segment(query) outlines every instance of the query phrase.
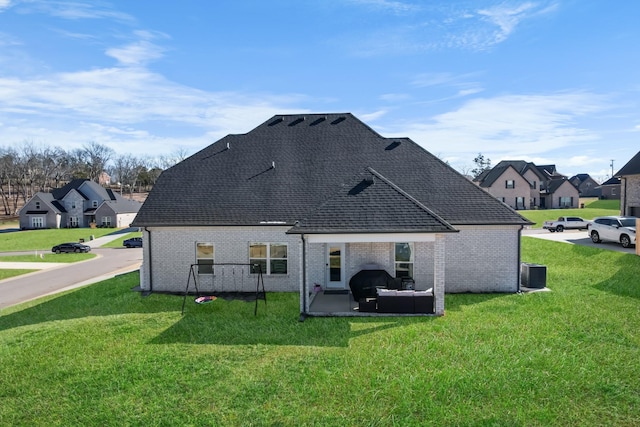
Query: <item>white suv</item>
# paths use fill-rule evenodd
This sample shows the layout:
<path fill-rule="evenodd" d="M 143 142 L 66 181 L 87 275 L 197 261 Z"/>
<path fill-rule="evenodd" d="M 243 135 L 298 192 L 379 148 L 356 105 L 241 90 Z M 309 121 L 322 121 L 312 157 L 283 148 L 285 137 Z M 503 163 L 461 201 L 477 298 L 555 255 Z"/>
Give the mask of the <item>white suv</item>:
<path fill-rule="evenodd" d="M 608 216 L 595 218 L 588 228 L 589 235 L 594 243 L 599 243 L 602 241 L 611 241 L 620 243 L 625 249 L 636 243 L 636 217 Z"/>

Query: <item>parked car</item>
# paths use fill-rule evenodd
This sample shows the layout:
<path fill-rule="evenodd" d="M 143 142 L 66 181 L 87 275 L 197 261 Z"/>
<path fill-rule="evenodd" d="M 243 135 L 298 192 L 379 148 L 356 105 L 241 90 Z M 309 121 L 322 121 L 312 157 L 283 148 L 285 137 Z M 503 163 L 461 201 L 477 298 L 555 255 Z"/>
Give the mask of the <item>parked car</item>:
<path fill-rule="evenodd" d="M 67 243 L 63 243 L 52 247 L 52 252 L 59 254 L 63 252 L 68 253 L 82 253 L 80 252 L 86 253 L 91 251 L 91 247 L 87 245 L 81 243 L 69 242 Z"/>
<path fill-rule="evenodd" d="M 625 249 L 636 244 L 636 222 L 637 218 L 633 217 L 614 216 L 596 217 L 589 226 L 588 231 L 589 235 L 594 243 L 599 243 L 602 241 L 610 241 L 620 243 Z"/>
<path fill-rule="evenodd" d="M 142 238 L 140 237 L 135 237 L 133 238 L 126 239 L 123 241 L 123 245 L 127 248 L 140 247 L 142 247 Z"/>
<path fill-rule="evenodd" d="M 543 228 L 548 230 L 551 232 L 562 232 L 566 229 L 582 229 L 586 230 L 591 221 L 579 217 L 569 216 L 562 216 L 554 221 L 550 220 L 543 223 Z"/>

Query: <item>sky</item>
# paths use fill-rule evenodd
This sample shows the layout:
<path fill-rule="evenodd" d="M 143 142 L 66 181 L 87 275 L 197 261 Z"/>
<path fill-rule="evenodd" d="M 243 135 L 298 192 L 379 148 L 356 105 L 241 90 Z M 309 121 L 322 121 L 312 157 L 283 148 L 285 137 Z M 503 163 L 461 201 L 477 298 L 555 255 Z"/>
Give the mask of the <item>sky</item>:
<path fill-rule="evenodd" d="M 113 148 L 116 154 L 144 157 L 170 156 L 178 152 L 193 154 L 228 134 L 247 133 L 276 114 L 332 113 L 351 112 L 384 137 L 408 137 L 461 172 L 468 173 L 475 165 L 473 160 L 480 152 L 495 165 L 501 160 L 525 160 L 540 164 L 554 164 L 564 175 L 586 173 L 603 182 L 640 151 L 640 1 L 572 0 L 449 0 L 269 0 L 0 0 L 0 147 L 16 147 L 26 143 L 72 150 L 94 142 Z"/>

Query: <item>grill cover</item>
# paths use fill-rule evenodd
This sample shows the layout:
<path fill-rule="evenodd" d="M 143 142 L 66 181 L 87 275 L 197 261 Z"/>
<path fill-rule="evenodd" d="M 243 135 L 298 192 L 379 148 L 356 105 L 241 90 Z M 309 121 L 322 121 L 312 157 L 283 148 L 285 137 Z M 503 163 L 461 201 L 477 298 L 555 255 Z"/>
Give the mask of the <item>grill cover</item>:
<path fill-rule="evenodd" d="M 391 276 L 386 270 L 378 269 L 374 269 L 372 270 L 362 270 L 357 273 L 350 279 L 349 284 L 354 300 L 358 301 L 363 298 L 372 298 L 377 297 L 376 287 L 392 289 L 398 289 L 401 284 L 401 279 L 397 279 Z"/>

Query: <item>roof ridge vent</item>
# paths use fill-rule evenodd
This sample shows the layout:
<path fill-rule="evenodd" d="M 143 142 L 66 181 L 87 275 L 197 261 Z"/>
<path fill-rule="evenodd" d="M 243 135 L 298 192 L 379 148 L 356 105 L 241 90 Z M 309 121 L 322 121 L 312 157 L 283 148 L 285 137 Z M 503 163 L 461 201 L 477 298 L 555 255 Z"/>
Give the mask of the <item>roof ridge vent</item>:
<path fill-rule="evenodd" d="M 282 117 L 278 117 L 276 118 L 267 125 L 269 126 L 273 126 L 278 124 L 282 122 L 285 119 Z"/>
<path fill-rule="evenodd" d="M 311 123 L 310 122 L 310 126 L 315 126 L 321 123 L 327 119 L 326 116 L 324 116 L 317 119 Z"/>
<path fill-rule="evenodd" d="M 291 127 L 296 125 L 304 121 L 305 119 L 305 117 L 301 117 L 296 119 L 287 126 L 289 126 Z"/>

